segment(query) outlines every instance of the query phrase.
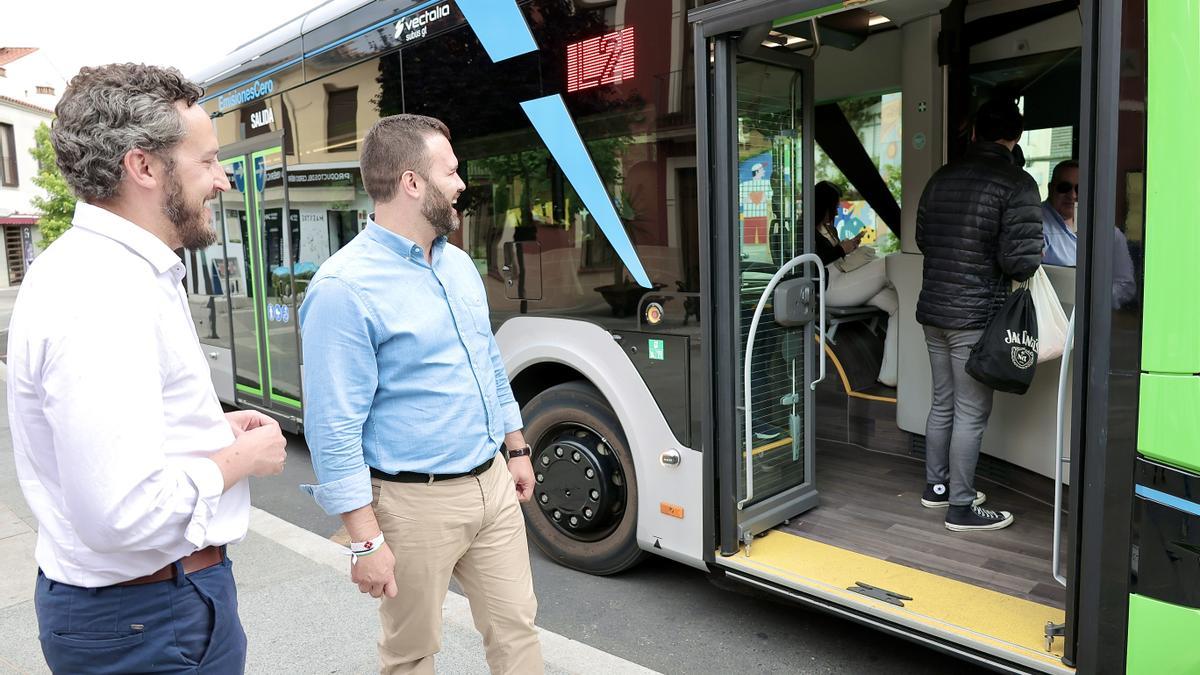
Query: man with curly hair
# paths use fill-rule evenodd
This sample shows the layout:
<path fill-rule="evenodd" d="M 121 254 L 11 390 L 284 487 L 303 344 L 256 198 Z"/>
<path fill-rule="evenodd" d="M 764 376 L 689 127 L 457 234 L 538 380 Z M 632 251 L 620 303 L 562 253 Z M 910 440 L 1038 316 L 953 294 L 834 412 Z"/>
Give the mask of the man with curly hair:
<path fill-rule="evenodd" d="M 8 397 L 16 465 L 23 493 L 38 523 L 35 605 L 44 657 L 53 673 L 243 672 L 247 642 L 238 617 L 236 591 L 225 545 L 245 536 L 249 517 L 248 477 L 279 474 L 285 461 L 285 441 L 275 420 L 255 412 L 222 413 L 181 287 L 185 269 L 175 249 L 207 247 L 217 239 L 206 203 L 230 187 L 217 157 L 218 143 L 210 119 L 197 102 L 203 91 L 174 70 L 132 64 L 81 69 L 58 104 L 51 135 L 59 169 L 79 199 L 71 228 L 37 259 L 23 282 L 10 324 Z"/>

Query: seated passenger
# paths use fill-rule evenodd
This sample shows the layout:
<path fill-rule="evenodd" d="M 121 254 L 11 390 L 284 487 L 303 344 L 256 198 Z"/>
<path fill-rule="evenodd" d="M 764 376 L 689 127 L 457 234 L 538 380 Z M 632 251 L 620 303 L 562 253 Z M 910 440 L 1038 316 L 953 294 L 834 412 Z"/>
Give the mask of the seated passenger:
<path fill-rule="evenodd" d="M 1078 189 L 1079 163 L 1074 160 L 1066 160 L 1056 165 L 1052 172 L 1049 183 L 1048 197 L 1042 205 L 1043 231 L 1045 244 L 1043 264 L 1071 267 L 1075 267 L 1077 258 L 1077 226 L 1075 220 Z M 1120 229 L 1114 226 L 1113 255 L 1112 305 L 1115 310 L 1126 305 L 1135 298 L 1137 292 L 1133 264 L 1126 237 Z"/>
<path fill-rule="evenodd" d="M 823 180 L 815 186 L 814 199 L 816 228 L 815 249 L 827 269 L 826 305 L 837 307 L 851 307 L 869 305 L 879 308 L 888 314 L 888 318 L 882 363 L 877 380 L 888 387 L 896 387 L 897 379 L 898 294 L 887 280 L 885 259 L 875 258 L 865 249 L 858 251 L 863 232 L 851 239 L 843 241 L 833 224 L 841 196 L 841 190 L 832 183 Z"/>

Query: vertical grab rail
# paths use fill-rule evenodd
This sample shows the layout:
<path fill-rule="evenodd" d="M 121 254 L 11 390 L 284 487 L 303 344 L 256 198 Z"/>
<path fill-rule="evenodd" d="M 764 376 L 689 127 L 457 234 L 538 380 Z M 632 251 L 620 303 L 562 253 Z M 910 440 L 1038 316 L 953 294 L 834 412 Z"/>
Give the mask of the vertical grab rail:
<path fill-rule="evenodd" d="M 754 488 L 752 468 L 753 456 L 752 406 L 751 395 L 751 356 L 758 325 L 768 297 L 784 276 L 797 266 L 806 263 L 814 263 L 818 270 L 819 286 L 819 311 L 820 377 L 811 383 L 810 388 L 814 390 L 819 382 L 825 379 L 826 369 L 824 354 L 825 344 L 826 320 L 824 288 L 826 271 L 818 255 L 811 253 L 806 253 L 792 259 L 775 273 L 760 297 L 754 313 L 747 337 L 744 357 L 743 380 L 743 400 L 744 404 L 746 497 L 738 502 L 737 507 L 740 511 L 754 496 Z"/>
<path fill-rule="evenodd" d="M 1064 445 L 1063 436 L 1067 375 L 1070 364 L 1070 357 L 1072 352 L 1075 321 L 1075 311 L 1073 307 L 1069 320 L 1060 367 L 1056 415 L 1055 466 L 1055 493 L 1053 505 L 1052 573 L 1055 580 L 1063 586 L 1067 585 L 1067 578 L 1060 573 L 1060 544 L 1062 524 L 1063 465 L 1071 460 L 1063 456 Z"/>

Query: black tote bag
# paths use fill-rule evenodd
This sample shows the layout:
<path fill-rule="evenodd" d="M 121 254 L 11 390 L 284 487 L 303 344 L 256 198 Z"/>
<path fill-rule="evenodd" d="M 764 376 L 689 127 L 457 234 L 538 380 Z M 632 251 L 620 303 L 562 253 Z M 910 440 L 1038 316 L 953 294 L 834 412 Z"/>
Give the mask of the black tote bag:
<path fill-rule="evenodd" d="M 1033 300 L 1027 285 L 1021 284 L 1009 294 L 1007 298 L 992 316 L 978 342 L 973 346 L 965 368 L 967 373 L 980 382 L 998 391 L 1023 395 L 1028 389 L 1034 377 L 1038 354 L 1038 324 Z"/>

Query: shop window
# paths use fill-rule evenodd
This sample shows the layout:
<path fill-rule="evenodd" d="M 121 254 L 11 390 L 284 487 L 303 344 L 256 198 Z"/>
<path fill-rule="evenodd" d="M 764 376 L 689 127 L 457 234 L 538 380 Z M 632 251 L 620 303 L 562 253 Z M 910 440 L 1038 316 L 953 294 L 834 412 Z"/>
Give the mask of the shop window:
<path fill-rule="evenodd" d="M 327 139 L 329 152 L 357 152 L 356 134 L 357 128 L 358 87 L 327 91 Z"/>

